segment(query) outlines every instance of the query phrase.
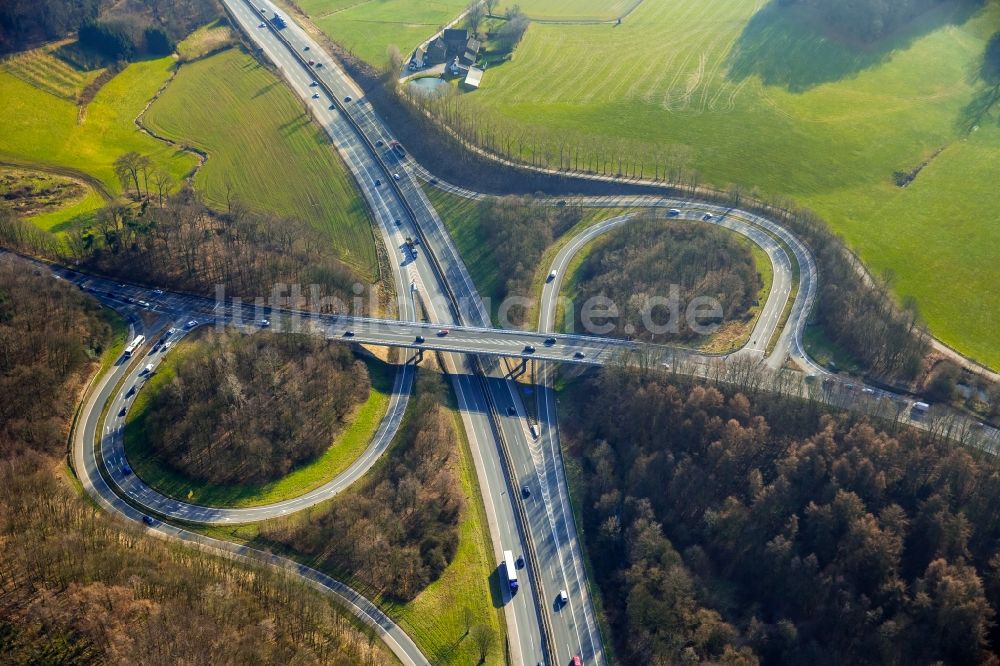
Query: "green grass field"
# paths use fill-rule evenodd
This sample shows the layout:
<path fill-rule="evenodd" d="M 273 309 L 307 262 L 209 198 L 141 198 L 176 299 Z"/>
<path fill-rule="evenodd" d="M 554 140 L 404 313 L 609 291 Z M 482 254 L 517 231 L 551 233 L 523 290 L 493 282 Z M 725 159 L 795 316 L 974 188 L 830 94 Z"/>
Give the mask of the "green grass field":
<path fill-rule="evenodd" d="M 190 347 L 191 340 L 185 340 L 160 365 L 154 375 L 136 396 L 127 418 L 125 433 L 126 455 L 134 472 L 149 485 L 166 495 L 190 502 L 209 506 L 242 507 L 258 506 L 294 498 L 322 485 L 350 466 L 368 447 L 388 407 L 395 374 L 394 369 L 379 361 L 364 357 L 373 386 L 366 401 L 358 406 L 347 427 L 339 433 L 329 449 L 315 460 L 270 483 L 222 486 L 196 481 L 174 471 L 160 461 L 142 434 L 151 396 L 174 377 L 176 363 Z"/>
<path fill-rule="evenodd" d="M 386 48 L 392 44 L 397 45 L 404 56 L 460 14 L 468 4 L 468 0 L 425 0 L 419 3 L 408 0 L 299 0 L 297 4 L 324 33 L 362 59 L 378 67 L 386 65 Z"/>
<path fill-rule="evenodd" d="M 645 0 L 620 26 L 532 24 L 510 63 L 490 69 L 479 91 L 466 97 L 470 110 L 555 147 L 561 142 L 581 149 L 581 163 L 601 153 L 618 152 L 636 156 L 650 166 L 657 157 L 701 174 L 701 181 L 721 187 L 737 182 L 766 194 L 783 194 L 823 215 L 876 272 L 893 271 L 898 296 L 915 296 L 934 334 L 961 351 L 1000 368 L 1000 260 L 1000 226 L 991 223 L 1000 200 L 1000 128 L 995 110 L 976 121 L 971 112 L 984 89 L 974 76 L 987 38 L 1000 24 L 1000 2 L 994 0 L 970 19 L 933 15 L 881 51 L 839 46 L 767 8 L 756 15 L 758 0 Z M 893 172 L 912 170 L 941 150 L 906 189 L 894 186 Z"/>
<path fill-rule="evenodd" d="M 135 151 L 149 156 L 158 167 L 167 170 L 178 183 L 195 164 L 195 159 L 142 133 L 133 121 L 169 76 L 173 61 L 170 57 L 133 63 L 103 86 L 84 113 L 79 113 L 75 103 L 46 91 L 5 70 L 0 70 L 0 116 L 5 120 L 0 125 L 0 160 L 27 166 L 34 164 L 75 170 L 97 178 L 112 193 L 121 192 L 121 187 L 113 171 L 113 161 L 126 152 Z M 96 194 L 70 212 L 64 211 L 40 222 L 45 228 L 60 230 L 76 217 L 89 215 L 102 204 Z"/>
<path fill-rule="evenodd" d="M 231 49 L 181 67 L 175 79 L 145 115 L 145 123 L 156 132 L 205 151 L 210 156 L 195 178 L 195 186 L 211 205 L 225 208 L 227 191 L 251 209 L 304 220 L 327 233 L 345 261 L 365 276 L 373 276 L 377 270 L 375 252 L 367 214 L 353 181 L 323 133 L 304 112 L 303 107 L 274 75 L 239 50 Z"/>
<path fill-rule="evenodd" d="M 495 11 L 499 16 L 507 6 L 518 4 L 523 12 L 532 19 L 544 21 L 589 21 L 612 20 L 620 16 L 636 4 L 638 0 L 514 0 L 505 3 L 501 1 Z"/>
<path fill-rule="evenodd" d="M 63 41 L 11 55 L 0 64 L 0 71 L 11 75 L 39 89 L 71 102 L 75 102 L 84 88 L 103 72 L 103 67 L 87 70 L 81 69 L 58 57 L 61 47 L 66 46 L 67 42 Z"/>

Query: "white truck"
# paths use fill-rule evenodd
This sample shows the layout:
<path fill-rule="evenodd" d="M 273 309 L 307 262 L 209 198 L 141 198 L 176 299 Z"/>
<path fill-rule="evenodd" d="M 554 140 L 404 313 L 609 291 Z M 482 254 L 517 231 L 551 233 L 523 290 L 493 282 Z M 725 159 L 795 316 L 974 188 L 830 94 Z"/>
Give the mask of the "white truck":
<path fill-rule="evenodd" d="M 517 578 L 517 573 L 512 552 L 509 550 L 504 550 L 504 564 L 509 585 L 512 594 L 518 590 L 519 584 Z"/>

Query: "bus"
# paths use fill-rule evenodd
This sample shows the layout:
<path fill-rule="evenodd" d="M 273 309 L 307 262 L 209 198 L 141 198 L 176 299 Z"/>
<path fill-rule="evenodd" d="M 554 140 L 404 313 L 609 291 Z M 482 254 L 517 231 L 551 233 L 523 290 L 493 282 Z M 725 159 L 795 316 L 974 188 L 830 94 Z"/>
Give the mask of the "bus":
<path fill-rule="evenodd" d="M 130 358 L 135 351 L 142 345 L 145 339 L 143 335 L 137 335 L 125 349 L 123 354 L 125 358 Z"/>
<path fill-rule="evenodd" d="M 519 585 L 518 583 L 516 570 L 512 553 L 510 550 L 504 550 L 504 563 L 511 592 L 513 593 L 517 591 Z"/>

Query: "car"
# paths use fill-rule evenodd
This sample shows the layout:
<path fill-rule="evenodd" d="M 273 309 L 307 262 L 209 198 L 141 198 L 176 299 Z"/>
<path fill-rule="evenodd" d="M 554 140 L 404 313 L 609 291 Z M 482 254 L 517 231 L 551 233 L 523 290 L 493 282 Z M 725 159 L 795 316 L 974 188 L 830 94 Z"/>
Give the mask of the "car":
<path fill-rule="evenodd" d="M 321 62 L 317 62 L 315 66 L 317 67 L 315 68 L 321 68 L 323 67 L 323 63 Z"/>
<path fill-rule="evenodd" d="M 706 221 L 710 221 L 714 219 L 714 217 L 711 213 L 707 213 L 703 215 L 702 220 Z"/>
<path fill-rule="evenodd" d="M 150 307 L 150 303 L 144 300 L 139 300 L 138 303 L 141 306 L 146 308 Z"/>
<path fill-rule="evenodd" d="M 568 595 L 565 589 L 559 591 L 557 598 L 557 601 L 560 607 L 566 605 L 568 602 Z"/>
<path fill-rule="evenodd" d="M 399 173 L 394 173 L 393 176 L 394 180 L 399 181 L 401 180 L 401 177 Z"/>
<path fill-rule="evenodd" d="M 809 374 L 805 376 L 805 381 L 810 382 L 814 382 L 817 378 L 815 374 Z"/>
<path fill-rule="evenodd" d="M 164 293 L 165 292 L 161 289 L 154 289 L 152 293 L 157 296 L 162 296 Z"/>
<path fill-rule="evenodd" d="M 581 359 L 585 358 L 585 354 L 581 351 L 576 351 L 573 355 L 575 359 Z"/>
<path fill-rule="evenodd" d="M 375 142 L 375 146 L 378 147 L 382 147 L 384 144 L 384 142 L 380 139 Z"/>
<path fill-rule="evenodd" d="M 262 6 L 260 9 L 261 14 L 262 13 L 266 13 L 267 12 L 267 8 Z"/>
<path fill-rule="evenodd" d="M 147 364 L 140 373 L 140 375 L 148 375 L 152 374 L 154 368 L 152 364 Z"/>
<path fill-rule="evenodd" d="M 123 417 L 126 415 L 127 411 L 126 407 L 122 407 L 119 412 L 118 415 L 119 417 Z"/>
<path fill-rule="evenodd" d="M 417 335 L 415 338 L 415 342 L 419 344 L 421 344 L 425 342 L 425 338 L 421 335 Z"/>
<path fill-rule="evenodd" d="M 874 389 L 867 387 L 866 387 L 861 390 L 865 394 L 872 395 L 875 393 Z"/>
<path fill-rule="evenodd" d="M 310 46 L 309 45 L 305 45 L 303 48 L 303 51 L 308 51 L 310 50 Z"/>
<path fill-rule="evenodd" d="M 126 393 L 126 398 L 133 396 L 136 393 L 137 389 L 137 385 L 132 385 Z"/>
<path fill-rule="evenodd" d="M 438 338 L 439 337 L 443 337 L 448 335 L 449 331 L 448 329 L 440 329 L 437 333 Z"/>
<path fill-rule="evenodd" d="M 544 344 L 547 346 L 552 346 L 556 344 L 556 340 L 554 337 L 550 337 L 545 339 Z"/>
<path fill-rule="evenodd" d="M 329 110 L 335 110 L 336 108 L 335 104 L 333 103 L 331 103 L 328 107 Z"/>
<path fill-rule="evenodd" d="M 355 334 L 353 330 L 347 329 L 344 333 L 344 337 L 354 337 Z"/>
<path fill-rule="evenodd" d="M 572 662 L 572 666 L 582 666 L 582 661 L 581 659 L 578 655 L 574 655 Z"/>
<path fill-rule="evenodd" d="M 520 555 L 519 555 L 515 563 L 516 568 L 520 569 L 524 568 L 525 564 L 525 559 L 523 555 L 524 554 Z"/>
<path fill-rule="evenodd" d="M 430 180 L 430 184 L 433 185 L 437 185 L 438 183 L 438 179 L 434 178 L 431 178 Z"/>
<path fill-rule="evenodd" d="M 191 330 L 197 326 L 199 322 L 197 320 L 193 319 L 187 322 L 185 326 L 186 330 Z"/>
<path fill-rule="evenodd" d="M 155 525 L 155 520 L 151 517 L 147 515 L 144 515 L 142 519 L 143 523 L 147 525 L 147 526 L 151 526 Z"/>
<path fill-rule="evenodd" d="M 260 320 L 259 325 L 262 328 L 266 328 L 270 326 L 270 321 L 267 319 L 264 319 Z"/>
<path fill-rule="evenodd" d="M 174 327 L 170 327 L 172 328 L 169 328 L 166 334 L 167 336 L 171 336 L 177 332 L 177 329 Z"/>
<path fill-rule="evenodd" d="M 315 64 L 315 61 L 311 59 L 309 59 L 308 62 L 309 65 L 312 66 Z"/>
<path fill-rule="evenodd" d="M 316 87 L 318 86 L 318 82 L 314 80 L 311 80 L 309 84 L 310 87 Z"/>
<path fill-rule="evenodd" d="M 376 179 L 374 183 L 376 187 L 380 187 L 381 185 L 381 181 L 380 179 Z"/>
<path fill-rule="evenodd" d="M 123 475 L 128 476 L 132 474 L 132 469 L 127 465 L 122 466 L 122 471 Z"/>
<path fill-rule="evenodd" d="M 266 26 L 267 25 L 263 22 L 262 22 L 257 26 L 260 28 L 265 28 Z"/>
<path fill-rule="evenodd" d="M 397 219 L 395 219 L 395 225 L 398 227 L 402 225 L 401 220 Z"/>
<path fill-rule="evenodd" d="M 166 344 L 165 342 L 161 348 L 161 354 L 165 354 L 169 349 L 171 345 L 170 344 L 168 341 Z"/>
<path fill-rule="evenodd" d="M 530 497 L 531 493 L 530 489 L 527 485 L 523 485 L 521 490 L 522 498 L 526 498 Z"/>
<path fill-rule="evenodd" d="M 672 208 L 668 210 L 668 216 L 673 217 L 679 216 L 680 214 L 680 210 L 675 208 Z"/>
<path fill-rule="evenodd" d="M 509 405 L 506 409 L 506 414 L 509 416 L 516 416 L 516 409 L 513 405 Z"/>
<path fill-rule="evenodd" d="M 533 353 L 536 351 L 535 347 L 529 344 L 524 347 L 523 352 L 526 353 Z"/>
<path fill-rule="evenodd" d="M 551 282 L 555 279 L 557 275 L 557 271 L 553 270 L 549 274 L 546 280 L 547 282 Z"/>
<path fill-rule="evenodd" d="M 320 95 L 318 93 L 314 93 L 312 96 L 313 99 L 319 99 Z"/>
<path fill-rule="evenodd" d="M 349 96 L 345 96 L 344 101 L 346 103 L 348 103 L 352 101 L 352 97 L 348 95 Z"/>

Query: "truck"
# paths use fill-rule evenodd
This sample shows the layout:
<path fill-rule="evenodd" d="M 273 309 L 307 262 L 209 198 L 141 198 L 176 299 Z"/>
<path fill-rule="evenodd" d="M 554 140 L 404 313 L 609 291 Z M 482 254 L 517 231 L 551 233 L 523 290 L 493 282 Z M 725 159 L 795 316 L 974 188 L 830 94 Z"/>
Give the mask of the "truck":
<path fill-rule="evenodd" d="M 930 406 L 927 402 L 915 402 L 912 407 L 913 415 L 918 418 L 926 415 L 929 410 Z"/>
<path fill-rule="evenodd" d="M 394 140 L 389 143 L 392 150 L 398 154 L 401 158 L 406 156 L 406 151 L 398 141 Z"/>
<path fill-rule="evenodd" d="M 519 584 L 517 578 L 517 574 L 512 551 L 508 550 L 504 550 L 504 564 L 509 585 L 512 594 L 518 590 Z"/>
<path fill-rule="evenodd" d="M 280 29 L 284 28 L 287 26 L 286 22 L 282 16 L 277 12 L 275 12 L 273 17 L 271 21 L 273 25 Z"/>
<path fill-rule="evenodd" d="M 145 340 L 144 335 L 137 335 L 131 342 L 124 350 L 123 355 L 126 358 L 130 358 L 135 351 L 142 345 Z"/>

